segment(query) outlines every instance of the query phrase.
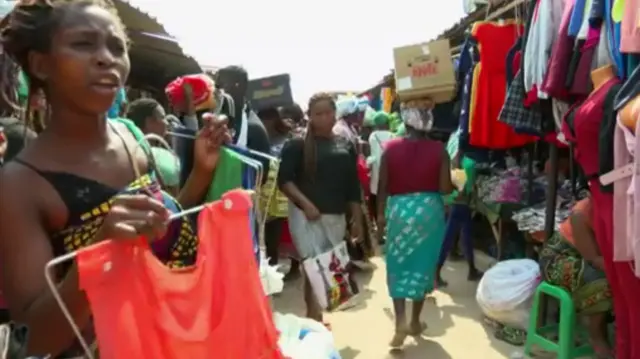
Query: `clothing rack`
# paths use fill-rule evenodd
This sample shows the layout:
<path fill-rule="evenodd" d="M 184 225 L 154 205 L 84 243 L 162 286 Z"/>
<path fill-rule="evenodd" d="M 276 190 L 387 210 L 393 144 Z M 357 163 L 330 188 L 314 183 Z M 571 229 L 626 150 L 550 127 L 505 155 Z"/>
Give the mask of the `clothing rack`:
<path fill-rule="evenodd" d="M 546 196 L 545 226 L 545 239 L 549 239 L 554 234 L 555 230 L 556 199 L 557 194 L 558 174 L 558 148 L 555 144 L 551 143 L 549 145 L 549 172 L 547 173 L 548 185 L 549 185 Z"/>
<path fill-rule="evenodd" d="M 527 185 L 528 195 L 527 202 L 529 206 L 533 205 L 533 197 L 534 185 L 533 187 L 534 179 L 534 167 L 533 165 L 535 157 L 536 151 L 535 152 L 536 146 L 535 142 L 527 147 L 528 156 L 527 171 Z"/>
<path fill-rule="evenodd" d="M 531 0 L 514 0 L 508 4 L 501 7 L 490 13 L 483 21 L 490 21 L 498 19 L 510 11 L 521 5 L 524 4 Z M 459 45 L 451 48 L 452 57 L 458 57 L 463 45 Z M 490 10 L 490 6 L 488 4 L 487 8 Z"/>

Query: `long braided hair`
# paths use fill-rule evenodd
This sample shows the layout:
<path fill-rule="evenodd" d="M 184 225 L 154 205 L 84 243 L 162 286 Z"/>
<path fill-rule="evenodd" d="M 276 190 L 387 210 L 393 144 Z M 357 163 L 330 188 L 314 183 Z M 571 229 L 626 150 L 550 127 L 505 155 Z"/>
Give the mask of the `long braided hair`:
<path fill-rule="evenodd" d="M 306 133 L 304 139 L 303 153 L 304 165 L 304 173 L 308 180 L 313 181 L 315 176 L 317 161 L 317 156 L 316 152 L 317 150 L 313 122 L 312 118 L 307 125 Z M 310 98 L 308 104 L 308 111 L 310 115 L 314 106 L 321 102 L 326 101 L 330 103 L 335 111 L 336 107 L 335 101 L 332 95 L 328 93 L 317 93 Z"/>
<path fill-rule="evenodd" d="M 0 44 L 3 50 L 0 56 L 0 69 L 2 98 L 17 109 L 17 101 L 11 97 L 17 87 L 18 66 L 22 69 L 29 83 L 29 93 L 25 111 L 27 127 L 37 130 L 44 128 L 44 119 L 40 118 L 40 123 L 34 123 L 31 114 L 31 104 L 35 96 L 40 92 L 47 96 L 47 89 L 46 82 L 33 74 L 30 67 L 29 56 L 32 52 L 41 53 L 48 53 L 51 49 L 52 37 L 61 25 L 68 11 L 91 6 L 99 6 L 110 12 L 125 35 L 125 28 L 118 16 L 114 3 L 110 0 L 22 0 L 17 3 L 12 11 L 3 19 L 0 31 Z M 47 105 L 46 117 L 50 111 Z M 7 65 L 11 62 L 15 65 Z"/>

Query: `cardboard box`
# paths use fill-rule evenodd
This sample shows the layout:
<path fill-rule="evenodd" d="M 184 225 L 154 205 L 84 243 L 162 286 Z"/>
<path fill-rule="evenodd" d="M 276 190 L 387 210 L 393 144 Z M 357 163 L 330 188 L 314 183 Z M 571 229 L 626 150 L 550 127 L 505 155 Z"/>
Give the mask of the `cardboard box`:
<path fill-rule="evenodd" d="M 275 108 L 285 106 L 289 106 L 293 104 L 293 100 L 289 74 L 278 75 L 256 79 L 249 81 L 248 86 L 247 97 L 253 109 L 258 111 L 270 108 Z"/>
<path fill-rule="evenodd" d="M 432 42 L 394 48 L 395 78 L 396 92 L 401 101 L 429 97 L 436 103 L 441 103 L 451 101 L 455 95 L 456 87 L 455 73 L 450 46 L 448 40 L 438 40 Z"/>

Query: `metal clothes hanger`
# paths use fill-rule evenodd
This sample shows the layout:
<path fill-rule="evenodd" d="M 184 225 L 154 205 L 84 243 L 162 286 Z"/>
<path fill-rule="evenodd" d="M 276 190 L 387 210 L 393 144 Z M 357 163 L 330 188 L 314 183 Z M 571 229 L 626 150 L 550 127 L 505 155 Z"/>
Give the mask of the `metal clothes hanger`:
<path fill-rule="evenodd" d="M 79 252 L 86 250 L 94 246 L 98 245 L 98 243 L 93 243 L 80 249 L 52 259 L 46 264 L 44 273 L 47 284 L 53 296 L 72 329 L 86 356 L 85 359 L 97 359 L 94 353 L 96 345 L 89 345 L 83 336 L 81 330 L 75 322 L 57 287 L 54 277 L 56 267 L 77 257 Z M 174 214 L 169 217 L 168 222 L 171 222 L 175 220 L 203 210 L 205 207 L 213 205 L 213 203 L 209 203 L 204 205 L 199 206 Z M 109 271 L 111 267 L 109 262 L 105 262 L 103 267 L 105 271 Z M 244 190 L 254 198 L 255 198 L 255 192 L 251 190 Z M 227 204 L 225 201 L 225 207 L 228 209 Z"/>
<path fill-rule="evenodd" d="M 251 167 L 256 168 L 255 166 L 257 163 L 259 170 L 259 174 L 258 179 L 256 182 L 257 193 L 262 191 L 261 185 L 262 181 L 261 180 L 265 170 L 262 163 L 252 158 L 245 156 L 242 152 L 246 152 L 252 155 L 263 158 L 267 160 L 276 162 L 278 164 L 280 163 L 280 159 L 272 155 L 262 152 L 246 148 L 244 148 L 234 145 L 228 144 L 223 146 L 224 147 L 234 151 L 234 154 L 241 156 L 241 158 L 247 159 L 249 161 L 243 161 L 248 164 L 251 163 Z M 197 137 L 194 135 L 185 134 L 173 132 L 167 132 L 167 135 L 175 137 L 190 139 L 194 139 Z M 263 228 L 267 218 L 267 213 L 263 213 L 261 217 L 263 217 L 261 221 Z M 273 196 L 269 196 L 270 199 Z M 274 190 L 275 193 L 275 187 Z"/>
<path fill-rule="evenodd" d="M 245 151 L 253 155 L 261 157 L 269 160 L 276 161 L 280 160 L 276 157 L 266 153 L 246 148 L 242 148 L 238 146 L 229 144 L 222 146 L 233 149 Z M 197 136 L 193 135 L 185 134 L 174 132 L 168 131 L 167 135 L 175 137 L 183 138 L 188 139 L 193 139 L 195 140 Z"/>
<path fill-rule="evenodd" d="M 98 244 L 91 242 L 88 246 L 53 259 L 46 264 L 44 272 L 47 284 L 53 296 L 70 325 L 80 344 L 85 353 L 87 359 L 95 359 L 94 351 L 95 346 L 90 346 L 84 338 L 80 329 L 74 321 L 68 308 L 61 297 L 54 279 L 55 267 L 61 264 L 69 261 L 75 259 L 80 251 Z M 155 167 L 155 161 L 150 150 L 149 140 L 155 140 L 168 150 L 175 154 L 164 138 L 154 134 L 147 134 L 138 142 L 131 155 L 133 161 L 131 161 L 135 177 L 138 179 L 142 177 L 136 158 L 137 153 L 142 149 L 146 153 L 151 165 Z M 204 209 L 208 204 L 195 207 L 171 215 L 167 221 L 170 222 L 200 211 Z M 179 163 L 179 158 L 175 156 L 177 163 Z M 141 190 L 145 191 L 145 187 L 142 185 Z M 158 177 L 161 177 L 160 173 L 157 173 Z M 108 270 L 106 264 L 104 270 Z"/>
<path fill-rule="evenodd" d="M 268 211 L 263 211 L 266 213 L 261 213 L 260 208 L 257 202 L 261 193 L 262 189 L 263 168 L 263 164 L 261 162 L 236 151 L 233 151 L 235 156 L 236 156 L 244 163 L 248 166 L 254 169 L 256 173 L 254 180 L 255 186 L 254 190 L 256 194 L 254 198 L 254 203 L 253 209 L 256 216 L 256 220 L 258 221 L 258 235 L 259 243 L 263 243 L 264 239 L 264 234 L 267 216 Z M 226 149 L 232 151 L 232 149 L 228 148 Z"/>
<path fill-rule="evenodd" d="M 94 246 L 98 245 L 98 243 L 93 243 L 88 246 L 83 248 L 52 259 L 46 264 L 44 272 L 47 284 L 53 296 L 65 317 L 69 323 L 77 339 L 85 353 L 87 359 L 96 359 L 91 348 L 83 336 L 81 330 L 75 322 L 67 306 L 58 290 L 57 285 L 54 279 L 54 275 L 56 267 L 64 263 L 75 259 L 80 251 L 85 250 Z M 202 205 L 171 215 L 168 221 L 169 222 L 200 211 L 206 207 L 206 205 Z M 104 266 L 105 271 L 109 270 L 109 263 L 105 263 Z"/>
<path fill-rule="evenodd" d="M 256 177 L 255 184 L 257 193 L 256 198 L 258 198 L 262 191 L 262 181 L 264 170 L 262 162 L 256 160 L 247 156 L 239 151 L 246 152 L 252 155 L 266 159 L 272 162 L 280 163 L 280 159 L 272 155 L 262 152 L 229 144 L 228 144 L 223 146 L 223 147 L 233 151 L 244 163 L 253 168 L 256 169 Z M 260 206 L 254 203 L 254 209 L 259 225 L 259 231 L 258 235 L 261 242 L 263 241 L 265 228 L 268 217 L 268 209 L 272 200 L 275 196 L 277 189 L 275 186 L 268 198 L 264 212 L 265 213 L 260 213 Z M 185 134 L 173 132 L 167 132 L 167 135 L 180 138 L 192 139 L 195 140 L 196 135 Z"/>
<path fill-rule="evenodd" d="M 149 149 L 143 149 L 146 153 L 148 150 L 148 157 L 151 164 L 156 173 L 155 173 L 162 186 L 165 182 L 158 168 L 155 158 L 151 150 L 150 140 L 154 140 L 161 144 L 163 148 L 170 152 L 173 156 L 175 161 L 175 168 L 180 168 L 180 161 L 178 156 L 173 149 L 164 138 L 156 134 L 146 134 L 143 139 L 144 140 L 139 141 L 134 151 L 133 155 L 134 159 L 136 154 L 142 147 L 146 147 Z M 134 169 L 136 177 L 140 178 L 140 172 L 135 161 L 134 162 Z M 145 145 L 143 141 L 147 141 Z"/>

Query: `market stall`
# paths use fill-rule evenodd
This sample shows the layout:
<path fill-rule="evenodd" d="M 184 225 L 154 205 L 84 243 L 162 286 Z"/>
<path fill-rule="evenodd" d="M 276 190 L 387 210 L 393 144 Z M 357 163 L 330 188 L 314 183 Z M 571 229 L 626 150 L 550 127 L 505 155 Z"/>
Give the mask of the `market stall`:
<path fill-rule="evenodd" d="M 480 283 L 478 300 L 487 308 L 492 307 L 491 298 L 509 298 L 497 304 L 503 307 L 524 309 L 536 316 L 543 303 L 539 296 L 543 292 L 562 302 L 560 325 L 573 327 L 575 315 L 588 311 L 606 315 L 612 306 L 618 331 L 614 345 L 617 358 L 636 358 L 640 345 L 632 340 L 640 331 L 640 313 L 633 304 L 640 291 L 640 251 L 636 247 L 636 188 L 633 178 L 638 167 L 635 155 L 638 131 L 640 60 L 640 27 L 637 23 L 638 7 L 624 3 L 541 0 L 537 1 L 517 0 L 496 4 L 482 15 L 477 11 L 461 22 L 466 33 L 463 42 L 454 36 L 448 36 L 456 62 L 457 98 L 461 107 L 456 131 L 461 153 L 477 162 L 476 210 L 486 214 L 493 226 L 496 240 L 502 242 L 501 228 L 508 222 L 515 223 L 519 231 L 542 246 L 539 263 L 506 261 L 504 266 L 487 273 L 488 279 Z M 518 270 L 525 271 L 531 280 L 525 288 L 494 287 L 488 291 L 486 286 L 498 283 Z M 528 329 L 526 352 L 530 354 L 532 344 L 542 344 L 544 335 L 537 333 L 537 317 L 528 322 L 519 320 L 520 329 Z M 574 349 L 575 339 L 561 332 L 558 344 L 545 347 L 560 356 Z M 578 348 L 581 353 L 607 353 L 606 339 L 594 347 L 592 337 Z M 407 89 L 406 75 L 395 72 L 395 86 Z M 574 226 L 588 228 L 577 237 L 572 232 Z M 603 328 L 603 317 L 586 316 Z M 501 214 L 507 206 L 515 206 L 508 215 Z M 429 47 L 421 54 L 426 59 L 433 50 Z M 391 84 L 384 81 L 374 92 Z M 582 216 L 589 216 L 589 222 L 577 221 Z M 581 192 L 581 187 L 590 193 L 585 199 Z M 592 291 L 598 295 L 585 295 L 585 291 Z"/>
<path fill-rule="evenodd" d="M 153 93 L 154 97 L 163 98 L 164 88 L 169 82 L 179 76 L 201 72 L 202 70 L 197 62 L 190 56 L 186 55 L 175 38 L 168 33 L 164 27 L 155 18 L 126 0 L 116 0 L 115 3 L 118 13 L 127 29 L 132 45 L 130 51 L 130 56 L 132 67 L 129 79 L 129 85 L 134 88 Z"/>

